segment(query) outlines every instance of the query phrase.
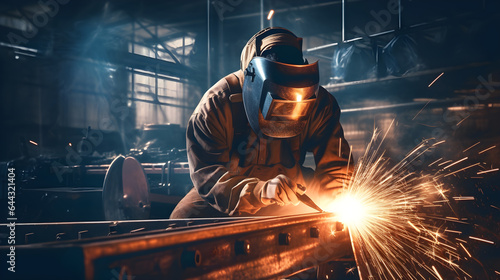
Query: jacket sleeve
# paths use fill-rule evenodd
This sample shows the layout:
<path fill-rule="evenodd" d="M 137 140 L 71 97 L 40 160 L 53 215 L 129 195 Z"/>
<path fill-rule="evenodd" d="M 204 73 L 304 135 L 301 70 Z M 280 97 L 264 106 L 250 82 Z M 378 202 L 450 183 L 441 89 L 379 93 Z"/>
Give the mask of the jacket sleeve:
<path fill-rule="evenodd" d="M 187 151 L 191 177 L 192 181 L 200 196 L 204 199 L 213 207 L 219 211 L 231 215 L 237 215 L 244 212 L 253 214 L 266 205 L 260 202 L 260 191 L 264 186 L 266 182 L 258 179 L 232 173 L 229 169 L 231 148 L 233 135 L 232 115 L 229 100 L 223 97 L 223 93 L 209 93 L 205 95 L 189 121 L 187 129 Z"/>
<path fill-rule="evenodd" d="M 324 88 L 320 88 L 318 95 L 318 99 L 308 129 L 307 139 L 305 143 L 307 151 L 313 152 L 316 166 L 312 185 L 322 199 L 327 195 L 332 195 L 332 197 L 339 193 L 343 185 L 348 183 L 348 179 L 351 177 L 354 163 L 351 156 L 349 144 L 344 137 L 343 129 L 339 121 L 340 115 L 340 109 L 337 102 L 333 96 L 327 92 Z"/>

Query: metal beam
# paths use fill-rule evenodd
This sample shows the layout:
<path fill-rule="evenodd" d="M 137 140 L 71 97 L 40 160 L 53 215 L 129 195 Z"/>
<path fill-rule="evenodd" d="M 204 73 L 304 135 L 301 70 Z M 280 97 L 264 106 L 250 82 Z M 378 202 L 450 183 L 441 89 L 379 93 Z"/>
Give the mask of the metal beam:
<path fill-rule="evenodd" d="M 427 29 L 442 25 L 452 21 L 452 20 L 465 19 L 472 19 L 482 15 L 472 12 L 470 13 L 462 14 L 458 16 L 450 18 L 441 18 L 428 22 L 424 22 L 416 24 L 406 27 L 401 32 L 409 33 Z M 343 41 L 346 43 L 355 41 L 360 40 L 364 38 L 374 38 L 396 32 L 397 30 L 392 29 L 392 30 L 383 31 L 378 33 L 367 35 L 362 36 L 347 40 Z M 335 42 L 310 48 L 305 50 L 305 52 L 312 52 L 336 46 L 341 42 Z M 498 16 L 498 12 L 492 15 L 494 16 Z"/>
<path fill-rule="evenodd" d="M 321 3 L 315 4 L 306 5 L 295 7 L 287 8 L 275 9 L 275 14 L 287 12 L 298 11 L 308 9 L 321 7 L 333 5 L 341 4 L 341 1 L 332 1 L 330 2 Z M 256 13 L 251 13 L 239 15 L 224 17 L 224 20 L 240 19 L 243 18 L 260 16 L 262 12 L 258 12 Z M 354 0 L 350 2 L 358 2 L 362 0 L 360 0 Z"/>
<path fill-rule="evenodd" d="M 165 222 L 163 229 L 148 231 L 140 227 L 128 235 L 94 238 L 76 241 L 65 241 L 40 244 L 16 246 L 16 253 L 24 257 L 16 261 L 16 276 L 23 278 L 34 277 L 56 279 L 110 279 L 115 275 L 148 279 L 274 279 L 286 277 L 296 272 L 319 266 L 330 261 L 353 255 L 348 231 L 342 223 L 337 222 L 334 213 L 319 213 L 280 217 L 258 217 L 236 221 L 225 222 L 223 217 L 218 224 L 200 225 L 177 229 L 169 227 L 169 222 Z M 60 264 L 57 269 L 49 264 Z M 196 222 L 198 219 L 188 219 Z"/>
<path fill-rule="evenodd" d="M 175 55 L 162 43 L 164 42 L 160 42 L 158 37 L 153 33 L 143 24 L 138 20 L 134 21 L 137 22 L 141 28 L 145 30 L 151 37 L 156 39 L 158 44 L 162 46 L 165 51 L 166 52 L 170 55 L 175 62 L 180 64 L 179 60 L 175 57 Z"/>

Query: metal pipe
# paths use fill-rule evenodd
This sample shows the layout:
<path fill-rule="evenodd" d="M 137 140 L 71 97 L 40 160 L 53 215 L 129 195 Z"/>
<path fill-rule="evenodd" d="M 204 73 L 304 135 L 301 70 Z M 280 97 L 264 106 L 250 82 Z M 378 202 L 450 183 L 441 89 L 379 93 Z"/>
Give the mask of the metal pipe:
<path fill-rule="evenodd" d="M 401 30 L 402 26 L 402 13 L 401 4 L 401 0 L 398 0 L 398 29 Z"/>
<path fill-rule="evenodd" d="M 411 32 L 415 29 L 424 29 L 433 27 L 437 24 L 442 24 L 440 23 L 445 22 L 451 18 L 440 18 L 429 22 L 424 22 L 411 25 L 406 28 L 407 33 Z M 389 30 L 385 31 L 365 36 L 366 37 L 359 37 L 352 39 L 345 41 L 350 42 L 362 39 L 363 38 L 372 38 L 389 34 L 394 32 L 397 30 Z M 340 43 L 336 42 L 335 43 L 331 43 L 311 48 L 305 50 L 305 52 L 310 52 L 319 50 L 335 46 Z M 452 19 L 457 19 L 468 18 L 475 15 L 473 13 L 468 13 L 454 18 Z"/>
<path fill-rule="evenodd" d="M 211 66 L 210 59 L 211 61 L 210 54 L 210 50 L 211 46 L 210 41 L 210 0 L 207 0 L 207 88 L 210 88 L 211 84 Z"/>
<path fill-rule="evenodd" d="M 345 0 L 342 0 L 342 10 L 341 21 L 342 19 L 341 26 L 342 26 L 341 29 L 342 34 L 341 37 L 342 42 L 345 42 Z"/>
<path fill-rule="evenodd" d="M 322 7 L 339 4 L 341 4 L 341 1 L 333 1 L 329 2 L 315 4 L 307 5 L 296 7 L 277 9 L 275 9 L 275 13 L 282 13 L 286 12 L 303 10 L 308 9 Z M 250 17 L 260 16 L 260 12 L 254 12 L 256 13 L 251 13 L 239 15 L 224 17 L 224 20 L 238 19 Z M 351 0 L 351 2 L 359 2 L 363 0 L 361 0 Z"/>
<path fill-rule="evenodd" d="M 332 43 L 316 47 L 310 48 L 305 50 L 305 52 L 311 52 L 327 48 L 331 47 L 336 46 L 340 43 L 336 42 L 334 43 Z M 397 30 L 387 30 L 389 31 L 385 31 L 373 34 L 367 36 L 368 38 L 372 38 L 385 35 L 392 33 L 393 33 Z M 364 38 L 362 37 L 355 37 L 355 38 L 347 40 L 343 40 L 343 43 L 348 43 L 356 41 L 361 40 Z"/>
<path fill-rule="evenodd" d="M 127 99 L 133 101 L 138 102 L 142 102 L 152 104 L 167 106 L 179 108 L 194 110 L 196 106 L 181 105 L 170 103 L 162 102 L 160 101 L 148 100 L 136 98 L 129 98 Z"/>
<path fill-rule="evenodd" d="M 175 62 L 176 63 L 180 63 L 179 61 L 171 51 L 167 48 L 165 44 L 159 40 L 158 36 L 152 32 L 142 23 L 138 20 L 135 20 L 141 28 L 153 38 L 155 39 L 157 44 L 158 44 L 163 48 L 165 52 L 171 56 L 171 57 Z M 157 48 L 155 48 L 155 52 L 157 53 Z M 157 25 L 155 25 L 155 28 L 157 28 Z"/>
<path fill-rule="evenodd" d="M 260 0 L 260 21 L 261 19 L 260 24 L 260 29 L 262 30 L 264 27 L 264 4 L 263 0 Z"/>
<path fill-rule="evenodd" d="M 22 46 L 15 45 L 8 43 L 0 42 L 0 47 L 5 47 L 19 50 L 28 52 L 35 53 L 35 54 L 39 52 L 37 49 L 29 48 Z"/>
<path fill-rule="evenodd" d="M 352 108 L 341 109 L 341 113 L 344 114 L 354 113 L 375 111 L 395 109 L 419 108 L 427 104 L 427 108 L 443 108 L 443 106 L 455 106 L 459 102 L 463 100 L 463 98 L 452 98 L 450 99 L 430 99 L 427 101 L 418 101 L 402 103 L 391 104 L 375 106 Z M 488 102 L 483 102 L 479 104 L 487 103 Z"/>
<path fill-rule="evenodd" d="M 311 48 L 305 50 L 305 52 L 311 52 L 327 48 L 331 47 L 336 46 L 340 43 L 336 42 L 334 43 L 332 43 L 324 45 Z"/>

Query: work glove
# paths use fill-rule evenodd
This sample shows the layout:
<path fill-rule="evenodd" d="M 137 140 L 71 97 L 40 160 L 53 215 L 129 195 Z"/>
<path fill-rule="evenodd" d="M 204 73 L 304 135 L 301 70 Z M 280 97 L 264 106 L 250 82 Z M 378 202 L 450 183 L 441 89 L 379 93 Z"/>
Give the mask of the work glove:
<path fill-rule="evenodd" d="M 305 187 L 299 185 L 294 182 L 288 177 L 284 175 L 279 175 L 274 178 L 266 182 L 260 193 L 260 199 L 263 204 L 268 205 L 276 203 L 281 206 L 283 206 L 291 204 L 296 206 L 300 202 L 297 196 L 297 193 L 301 194 L 305 193 Z"/>

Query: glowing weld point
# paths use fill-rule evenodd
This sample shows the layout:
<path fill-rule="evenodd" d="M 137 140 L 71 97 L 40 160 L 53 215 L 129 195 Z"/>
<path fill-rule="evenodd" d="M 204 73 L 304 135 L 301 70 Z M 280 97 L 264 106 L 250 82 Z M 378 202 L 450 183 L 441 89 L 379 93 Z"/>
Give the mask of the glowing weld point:
<path fill-rule="evenodd" d="M 335 201 L 329 206 L 327 211 L 335 213 L 338 215 L 338 220 L 343 223 L 348 225 L 353 225 L 360 224 L 363 220 L 365 218 L 366 210 L 364 206 L 361 201 L 353 196 L 349 195 L 344 195 Z"/>
<path fill-rule="evenodd" d="M 435 174 L 422 174 L 407 170 L 408 165 L 436 145 L 426 140 L 412 150 L 399 162 L 394 165 L 390 164 L 386 160 L 380 143 L 375 142 L 379 134 L 376 130 L 372 139 L 363 156 L 355 166 L 353 176 L 343 188 L 343 194 L 325 209 L 338 215 L 337 220 L 343 222 L 349 227 L 351 240 L 360 247 L 355 253 L 361 269 L 367 269 L 370 277 L 375 270 L 380 279 L 443 279 L 437 269 L 452 269 L 455 274 L 471 277 L 453 261 L 468 257 L 453 240 L 466 244 L 467 241 L 456 238 L 452 240 L 447 236 L 450 231 L 426 220 L 442 221 L 468 224 L 454 217 L 436 216 L 419 212 L 419 207 L 439 207 L 450 206 L 450 200 L 446 197 L 449 193 L 444 185 L 438 182 L 444 177 L 452 175 L 481 164 L 474 164 L 464 167 L 458 165 L 467 159 L 451 162 L 440 158 L 428 166 L 454 167 L 459 170 L 444 172 L 440 170 Z M 419 260 L 425 256 L 430 257 L 436 266 Z M 457 197 L 462 200 L 468 197 Z M 452 232 L 460 234 L 457 230 Z M 382 138 L 382 143 L 387 133 Z"/>

